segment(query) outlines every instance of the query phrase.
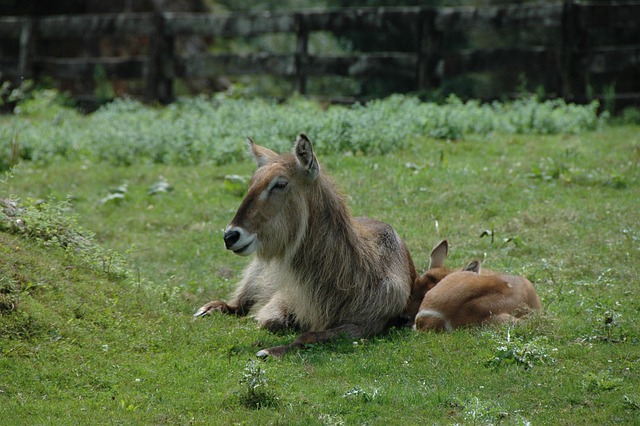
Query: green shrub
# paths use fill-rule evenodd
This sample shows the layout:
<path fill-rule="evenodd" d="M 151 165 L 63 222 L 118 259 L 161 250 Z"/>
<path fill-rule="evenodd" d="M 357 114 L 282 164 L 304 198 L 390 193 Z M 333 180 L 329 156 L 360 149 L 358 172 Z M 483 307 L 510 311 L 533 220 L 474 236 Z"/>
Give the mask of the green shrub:
<path fill-rule="evenodd" d="M 248 408 L 258 409 L 277 406 L 279 399 L 270 389 L 264 370 L 258 361 L 250 360 L 245 366 L 240 383 L 245 386 L 244 392 L 239 395 L 240 403 Z"/>
<path fill-rule="evenodd" d="M 487 366 L 496 367 L 506 363 L 511 363 L 522 366 L 526 369 L 529 369 L 536 365 L 556 362 L 552 355 L 557 349 L 549 348 L 547 344 L 547 340 L 545 336 L 538 336 L 528 340 L 518 336 L 511 335 L 511 330 L 507 329 L 505 337 L 496 332 L 486 332 L 495 341 L 495 353 L 486 363 Z"/>
<path fill-rule="evenodd" d="M 336 105 L 324 109 L 316 102 L 295 96 L 282 104 L 263 99 L 232 99 L 221 95 L 183 99 L 165 108 L 148 107 L 132 100 L 116 99 L 89 116 L 84 117 L 55 103 L 53 92 L 45 91 L 19 106 L 19 113 L 9 119 L 9 125 L 0 128 L 0 161 L 5 169 L 15 162 L 15 140 L 19 140 L 18 158 L 46 164 L 57 158 L 86 159 L 124 166 L 146 163 L 189 165 L 206 162 L 223 165 L 245 157 L 244 139 L 249 136 L 258 142 L 279 151 L 289 150 L 295 135 L 301 132 L 309 134 L 321 154 L 348 152 L 366 154 L 384 154 L 409 147 L 426 136 L 442 139 L 459 139 L 469 135 L 578 133 L 596 128 L 599 123 L 596 102 L 583 106 L 568 104 L 561 100 L 540 102 L 535 97 L 503 103 L 482 104 L 477 101 L 464 102 L 452 95 L 444 104 L 424 102 L 415 97 L 395 95 L 363 105 L 342 106 Z"/>

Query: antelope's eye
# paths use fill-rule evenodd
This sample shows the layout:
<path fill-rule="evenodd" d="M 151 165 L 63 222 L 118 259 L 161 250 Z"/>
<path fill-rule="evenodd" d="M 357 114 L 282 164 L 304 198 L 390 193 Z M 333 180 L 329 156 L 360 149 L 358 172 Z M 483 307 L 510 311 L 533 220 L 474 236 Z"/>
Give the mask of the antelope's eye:
<path fill-rule="evenodd" d="M 287 187 L 288 183 L 289 182 L 285 179 L 277 179 L 279 180 L 275 181 L 272 187 L 272 190 L 281 190 Z"/>

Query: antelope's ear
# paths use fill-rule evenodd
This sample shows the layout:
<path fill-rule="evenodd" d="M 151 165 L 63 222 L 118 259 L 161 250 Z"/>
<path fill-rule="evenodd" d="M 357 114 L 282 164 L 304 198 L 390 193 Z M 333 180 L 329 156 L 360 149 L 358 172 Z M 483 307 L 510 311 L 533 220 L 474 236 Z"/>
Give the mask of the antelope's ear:
<path fill-rule="evenodd" d="M 462 270 L 463 271 L 478 273 L 480 272 L 480 261 L 478 260 L 473 260 L 467 264 Z"/>
<path fill-rule="evenodd" d="M 319 172 L 319 166 L 310 141 L 306 135 L 302 134 L 297 136 L 294 148 L 294 152 L 300 167 L 302 170 L 308 177 L 311 181 L 315 180 Z"/>
<path fill-rule="evenodd" d="M 250 137 L 247 137 L 247 142 L 249 149 L 251 155 L 258 167 L 261 167 L 271 163 L 278 157 L 278 154 L 268 149 L 256 144 Z"/>
<path fill-rule="evenodd" d="M 430 260 L 429 269 L 443 267 L 445 259 L 448 253 L 448 240 L 443 240 L 433 249 L 430 256 Z"/>

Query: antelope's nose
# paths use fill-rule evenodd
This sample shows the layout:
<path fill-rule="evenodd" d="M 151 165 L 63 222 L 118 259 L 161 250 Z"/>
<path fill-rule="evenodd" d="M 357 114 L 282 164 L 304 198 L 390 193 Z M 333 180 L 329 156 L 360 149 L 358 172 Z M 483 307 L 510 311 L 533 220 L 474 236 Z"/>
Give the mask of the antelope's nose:
<path fill-rule="evenodd" d="M 241 235 L 240 232 L 234 229 L 229 230 L 225 231 L 224 235 L 224 239 L 225 245 L 227 249 L 231 249 L 234 245 L 236 243 L 237 243 Z"/>

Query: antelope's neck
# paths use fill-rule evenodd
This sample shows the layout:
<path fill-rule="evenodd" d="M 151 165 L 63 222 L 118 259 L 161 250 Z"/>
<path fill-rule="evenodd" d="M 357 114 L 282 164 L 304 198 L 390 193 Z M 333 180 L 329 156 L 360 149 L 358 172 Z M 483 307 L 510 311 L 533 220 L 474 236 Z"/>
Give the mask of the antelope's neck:
<path fill-rule="evenodd" d="M 364 251 L 360 247 L 362 243 L 352 217 L 341 194 L 334 189 L 332 185 L 325 182 L 318 182 L 326 184 L 319 185 L 314 194 L 307 200 L 308 212 L 308 219 L 305 230 L 298 247 L 292 257 L 291 264 L 292 269 L 306 281 L 315 281 L 324 279 L 333 279 L 337 276 L 342 276 L 355 266 L 362 263 L 361 258 Z"/>

